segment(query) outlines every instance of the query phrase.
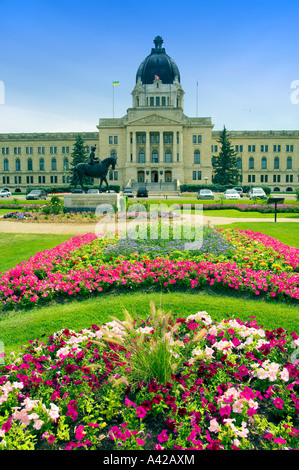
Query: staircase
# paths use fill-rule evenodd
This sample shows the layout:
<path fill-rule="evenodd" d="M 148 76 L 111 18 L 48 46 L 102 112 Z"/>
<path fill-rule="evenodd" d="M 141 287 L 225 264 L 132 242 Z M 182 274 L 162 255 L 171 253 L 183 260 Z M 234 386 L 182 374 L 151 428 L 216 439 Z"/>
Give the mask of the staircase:
<path fill-rule="evenodd" d="M 179 195 L 180 193 L 181 192 L 177 189 L 177 185 L 176 182 L 164 183 L 146 183 L 148 184 L 142 183 L 132 182 L 131 187 L 133 192 L 137 191 L 140 188 L 138 187 L 142 187 L 146 186 L 148 192 L 149 197 L 156 196 L 160 197 L 165 196 L 169 197 L 170 196 L 174 197 Z"/>

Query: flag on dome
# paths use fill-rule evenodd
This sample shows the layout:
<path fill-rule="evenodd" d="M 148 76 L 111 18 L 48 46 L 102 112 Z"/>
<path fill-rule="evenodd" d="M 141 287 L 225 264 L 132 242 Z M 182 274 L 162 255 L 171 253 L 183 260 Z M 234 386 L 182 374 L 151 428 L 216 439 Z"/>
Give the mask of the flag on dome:
<path fill-rule="evenodd" d="M 113 86 L 119 85 L 119 81 L 113 81 Z"/>

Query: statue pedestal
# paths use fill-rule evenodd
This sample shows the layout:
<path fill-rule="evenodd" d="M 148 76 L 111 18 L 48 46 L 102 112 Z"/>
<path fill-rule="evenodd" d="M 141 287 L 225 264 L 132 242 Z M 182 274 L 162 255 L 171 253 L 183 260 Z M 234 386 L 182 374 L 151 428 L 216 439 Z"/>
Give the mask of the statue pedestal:
<path fill-rule="evenodd" d="M 125 202 L 124 198 L 117 193 L 111 193 L 89 194 L 81 193 L 83 194 L 70 194 L 64 196 L 64 204 L 63 204 L 65 212 L 86 212 L 88 211 L 102 213 L 108 212 L 112 212 L 124 210 L 123 205 Z"/>

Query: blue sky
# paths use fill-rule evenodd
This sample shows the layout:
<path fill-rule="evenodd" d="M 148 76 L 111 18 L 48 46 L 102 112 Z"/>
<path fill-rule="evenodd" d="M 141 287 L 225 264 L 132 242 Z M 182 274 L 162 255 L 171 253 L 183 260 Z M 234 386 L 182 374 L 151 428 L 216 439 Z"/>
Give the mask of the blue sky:
<path fill-rule="evenodd" d="M 0 132 L 22 132 L 95 131 L 100 117 L 112 117 L 112 80 L 119 80 L 120 84 L 114 88 L 114 116 L 121 117 L 131 105 L 131 92 L 135 84 L 136 71 L 141 61 L 150 53 L 155 35 L 163 36 L 166 51 L 178 65 L 185 94 L 184 112 L 188 116 L 196 116 L 196 83 L 198 79 L 198 116 L 211 117 L 216 131 L 226 126 L 228 130 L 293 130 L 299 128 L 299 104 L 291 103 L 291 83 L 299 78 L 298 46 L 299 40 L 299 4 L 297 0 L 282 1 L 215 1 L 211 2 L 191 1 L 138 2 L 133 0 L 108 2 L 88 0 L 84 2 L 75 0 L 24 1 L 0 0 L 0 79 L 5 85 L 5 101 L 0 106 Z"/>

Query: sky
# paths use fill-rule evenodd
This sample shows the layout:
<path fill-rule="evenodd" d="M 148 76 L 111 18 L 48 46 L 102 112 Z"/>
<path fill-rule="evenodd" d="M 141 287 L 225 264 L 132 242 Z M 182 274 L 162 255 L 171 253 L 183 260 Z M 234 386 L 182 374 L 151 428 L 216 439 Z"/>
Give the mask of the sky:
<path fill-rule="evenodd" d="M 108 2 L 101 0 L 48 0 L 0 0 L 0 133 L 27 132 L 71 132 L 96 131 L 99 118 L 123 117 L 132 105 L 131 93 L 134 88 L 138 66 L 151 51 L 155 36 L 162 36 L 166 52 L 176 63 L 180 71 L 181 82 L 184 92 L 184 114 L 192 117 L 207 117 L 211 117 L 215 130 L 220 130 L 225 125 L 228 130 L 299 130 L 299 67 L 298 54 L 299 32 L 298 24 L 299 12 L 299 0 L 279 1 L 273 0 L 229 1 L 184 1 L 142 2 L 133 0 Z M 119 85 L 113 88 L 112 81 L 119 81 Z"/>

